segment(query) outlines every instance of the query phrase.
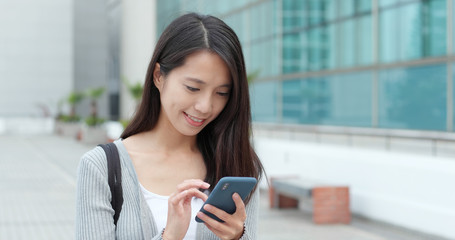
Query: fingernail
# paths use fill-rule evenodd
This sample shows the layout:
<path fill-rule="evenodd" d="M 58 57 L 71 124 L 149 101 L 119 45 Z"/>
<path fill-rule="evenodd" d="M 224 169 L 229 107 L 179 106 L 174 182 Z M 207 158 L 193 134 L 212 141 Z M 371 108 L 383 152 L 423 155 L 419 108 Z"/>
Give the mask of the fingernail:
<path fill-rule="evenodd" d="M 204 206 L 204 209 L 208 211 L 211 210 L 211 206 L 207 204 Z"/>
<path fill-rule="evenodd" d="M 211 186 L 210 185 L 209 183 L 204 182 L 204 186 L 207 187 Z"/>

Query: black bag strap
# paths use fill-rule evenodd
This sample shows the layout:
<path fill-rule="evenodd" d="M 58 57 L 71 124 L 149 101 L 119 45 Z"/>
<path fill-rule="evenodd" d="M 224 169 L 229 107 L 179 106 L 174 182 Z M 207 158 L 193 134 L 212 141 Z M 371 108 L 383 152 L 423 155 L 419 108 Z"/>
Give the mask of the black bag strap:
<path fill-rule="evenodd" d="M 121 177 L 121 168 L 119 156 L 117 148 L 113 142 L 108 144 L 101 144 L 97 146 L 102 147 L 106 154 L 107 159 L 108 175 L 108 182 L 110 189 L 112 197 L 111 202 L 112 207 L 114 210 L 114 224 L 117 225 L 118 218 L 122 209 L 123 199 L 123 194 L 121 182 L 122 182 Z"/>

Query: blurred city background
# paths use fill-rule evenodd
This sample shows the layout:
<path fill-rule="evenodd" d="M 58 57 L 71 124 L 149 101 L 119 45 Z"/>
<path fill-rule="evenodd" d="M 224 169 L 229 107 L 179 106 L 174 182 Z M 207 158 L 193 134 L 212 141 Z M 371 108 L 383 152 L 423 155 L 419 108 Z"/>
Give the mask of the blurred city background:
<path fill-rule="evenodd" d="M 116 139 L 134 112 L 140 98 L 145 75 L 157 39 L 167 24 L 181 14 L 194 11 L 219 17 L 234 29 L 242 43 L 248 72 L 252 108 L 254 145 L 270 179 L 295 179 L 349 187 L 348 205 L 353 218 L 346 224 L 315 224 L 302 196 L 295 210 L 270 208 L 273 198 L 268 196 L 268 184 L 261 182 L 262 195 L 260 228 L 260 239 L 455 239 L 455 112 L 454 85 L 455 71 L 454 0 L 146 0 L 140 1 L 118 0 L 0 0 L 0 206 L 0 239 L 35 239 L 68 239 L 73 239 L 75 177 L 78 160 L 82 154 L 98 144 Z"/>

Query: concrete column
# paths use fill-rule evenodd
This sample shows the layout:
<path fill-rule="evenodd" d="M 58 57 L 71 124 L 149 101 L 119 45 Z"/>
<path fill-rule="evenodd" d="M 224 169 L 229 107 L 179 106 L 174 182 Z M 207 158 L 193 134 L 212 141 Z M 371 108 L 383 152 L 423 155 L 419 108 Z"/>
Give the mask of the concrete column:
<path fill-rule="evenodd" d="M 139 82 L 144 83 L 147 69 L 150 60 L 152 56 L 154 47 L 156 42 L 156 0 L 146 1 L 132 1 L 122 0 L 121 40 L 120 65 L 120 74 L 121 78 L 126 78 L 129 82 L 134 83 Z M 121 119 L 129 119 L 133 114 L 135 110 L 135 104 L 134 100 L 122 82 L 120 97 L 120 113 Z"/>

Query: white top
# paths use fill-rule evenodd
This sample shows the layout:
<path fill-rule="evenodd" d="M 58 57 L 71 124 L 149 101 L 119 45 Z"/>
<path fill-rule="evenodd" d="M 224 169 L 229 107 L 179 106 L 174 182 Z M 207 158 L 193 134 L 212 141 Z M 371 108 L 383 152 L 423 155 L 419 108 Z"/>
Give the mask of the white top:
<path fill-rule="evenodd" d="M 167 222 L 168 202 L 169 196 L 164 196 L 153 193 L 144 188 L 142 184 L 139 184 L 142 192 L 147 203 L 151 211 L 159 232 L 165 228 Z M 196 240 L 196 234 L 197 222 L 195 221 L 195 217 L 197 213 L 201 208 L 204 203 L 202 199 L 197 198 L 193 198 L 191 203 L 192 211 L 190 224 L 187 232 L 183 240 Z"/>

